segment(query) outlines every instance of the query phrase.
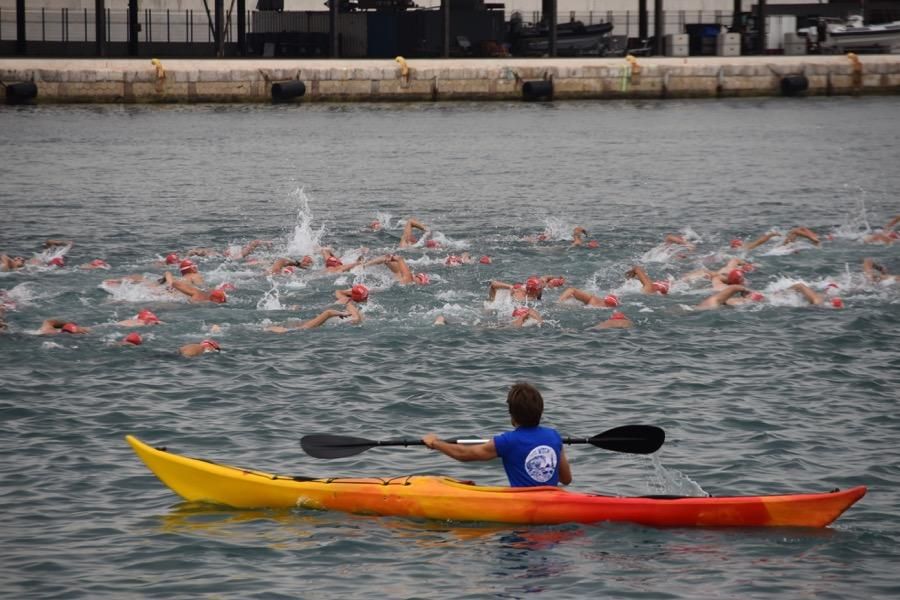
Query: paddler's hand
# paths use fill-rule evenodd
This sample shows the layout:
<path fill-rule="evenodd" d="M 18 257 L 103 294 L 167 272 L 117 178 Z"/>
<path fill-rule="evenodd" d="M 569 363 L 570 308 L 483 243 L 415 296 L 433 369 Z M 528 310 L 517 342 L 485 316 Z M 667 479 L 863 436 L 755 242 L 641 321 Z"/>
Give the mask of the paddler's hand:
<path fill-rule="evenodd" d="M 434 449 L 434 443 L 440 439 L 437 435 L 433 433 L 429 433 L 421 438 L 424 444 L 430 449 Z"/>

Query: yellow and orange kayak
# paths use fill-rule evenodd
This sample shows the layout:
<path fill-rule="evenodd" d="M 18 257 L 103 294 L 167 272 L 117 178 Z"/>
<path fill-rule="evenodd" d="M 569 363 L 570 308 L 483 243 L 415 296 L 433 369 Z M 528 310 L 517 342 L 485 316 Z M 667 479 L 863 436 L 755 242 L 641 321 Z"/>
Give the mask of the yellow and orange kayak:
<path fill-rule="evenodd" d="M 729 497 L 617 497 L 571 492 L 555 487 L 512 488 L 479 486 L 446 477 L 418 475 L 389 478 L 338 478 L 320 479 L 298 478 L 245 469 L 183 456 L 152 447 L 130 435 L 125 438 L 150 470 L 165 484 L 184 499 L 238 508 L 297 508 L 338 511 L 359 514 L 443 520 L 530 524 L 590 523 L 616 521 L 661 527 L 745 527 L 778 526 L 825 527 L 866 494 L 865 486 L 824 493 Z"/>

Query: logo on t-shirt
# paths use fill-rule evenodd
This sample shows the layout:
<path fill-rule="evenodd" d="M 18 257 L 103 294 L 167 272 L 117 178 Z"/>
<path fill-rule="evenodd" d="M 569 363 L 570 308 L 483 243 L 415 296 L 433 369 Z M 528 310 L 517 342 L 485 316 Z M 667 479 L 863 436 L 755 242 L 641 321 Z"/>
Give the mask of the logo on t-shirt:
<path fill-rule="evenodd" d="M 548 481 L 552 478 L 557 466 L 557 456 L 555 451 L 550 446 L 542 445 L 533 449 L 528 455 L 525 460 L 525 469 L 527 473 L 533 480 L 543 483 Z"/>

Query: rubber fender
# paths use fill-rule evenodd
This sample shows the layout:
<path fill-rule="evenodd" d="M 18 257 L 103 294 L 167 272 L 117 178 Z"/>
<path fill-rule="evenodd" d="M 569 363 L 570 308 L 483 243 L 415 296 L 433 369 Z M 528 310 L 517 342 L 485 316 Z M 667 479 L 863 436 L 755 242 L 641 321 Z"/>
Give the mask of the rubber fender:
<path fill-rule="evenodd" d="M 271 89 L 272 102 L 281 102 L 290 100 L 296 98 L 301 97 L 305 94 L 306 88 L 304 82 L 297 80 L 291 80 L 293 81 L 277 82 L 272 84 Z"/>
<path fill-rule="evenodd" d="M 13 104 L 26 103 L 36 98 L 38 90 L 36 84 L 32 82 L 22 82 L 6 85 L 6 100 L 8 104 Z"/>
<path fill-rule="evenodd" d="M 794 96 L 799 95 L 807 90 L 809 86 L 808 78 L 804 75 L 788 75 L 781 78 L 781 91 L 783 96 Z"/>
<path fill-rule="evenodd" d="M 522 89 L 523 99 L 527 101 L 544 100 L 552 100 L 553 96 L 553 83 L 549 80 L 537 80 L 524 82 Z"/>

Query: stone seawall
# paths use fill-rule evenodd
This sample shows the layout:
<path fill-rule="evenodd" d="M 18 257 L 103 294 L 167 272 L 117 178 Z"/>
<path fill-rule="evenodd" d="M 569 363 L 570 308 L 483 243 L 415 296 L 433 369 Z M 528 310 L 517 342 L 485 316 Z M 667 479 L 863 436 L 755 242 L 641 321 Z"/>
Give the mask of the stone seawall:
<path fill-rule="evenodd" d="M 900 55 L 776 56 L 748 57 L 513 59 L 305 60 L 187 59 L 0 59 L 0 83 L 34 82 L 37 90 L 36 103 L 129 103 L 272 102 L 272 83 L 303 81 L 304 94 L 291 101 L 306 102 L 501 100 L 534 99 L 535 95 L 557 99 L 692 98 L 792 95 L 900 94 Z"/>

